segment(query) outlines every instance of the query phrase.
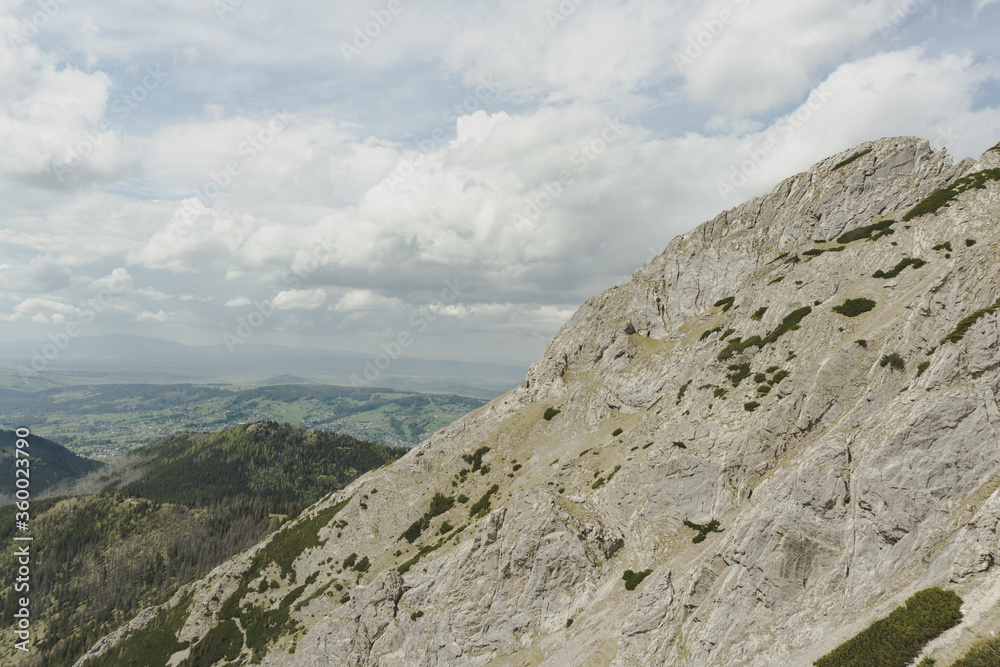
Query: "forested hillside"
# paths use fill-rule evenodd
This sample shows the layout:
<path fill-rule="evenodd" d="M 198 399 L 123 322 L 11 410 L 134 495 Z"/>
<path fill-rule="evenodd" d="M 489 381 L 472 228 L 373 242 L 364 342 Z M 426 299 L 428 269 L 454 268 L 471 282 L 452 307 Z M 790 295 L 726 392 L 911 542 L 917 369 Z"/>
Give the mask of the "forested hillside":
<path fill-rule="evenodd" d="M 57 484 L 70 482 L 102 467 L 105 464 L 78 455 L 56 443 L 35 435 L 28 435 L 27 440 L 30 465 L 30 488 L 32 493 L 36 495 Z M 15 479 L 13 474 L 15 451 L 14 443 L 18 439 L 14 431 L 0 430 L 0 468 L 10 473 L 0 475 L 0 503 L 9 502 L 15 489 Z"/>
<path fill-rule="evenodd" d="M 70 665 L 99 637 L 130 619 L 141 608 L 164 601 L 180 586 L 204 576 L 220 563 L 264 538 L 291 516 L 329 492 L 339 489 L 362 473 L 397 459 L 404 451 L 336 434 L 308 431 L 272 422 L 260 422 L 213 434 L 179 433 L 156 443 L 92 475 L 81 488 L 94 488 L 96 492 L 77 497 L 34 500 L 31 507 L 33 544 L 32 597 L 36 650 L 22 665 Z M 13 504 L 0 509 L 0 612 L 6 620 L 13 619 Z M 8 642 L 0 651 L 0 664 L 18 659 Z"/>

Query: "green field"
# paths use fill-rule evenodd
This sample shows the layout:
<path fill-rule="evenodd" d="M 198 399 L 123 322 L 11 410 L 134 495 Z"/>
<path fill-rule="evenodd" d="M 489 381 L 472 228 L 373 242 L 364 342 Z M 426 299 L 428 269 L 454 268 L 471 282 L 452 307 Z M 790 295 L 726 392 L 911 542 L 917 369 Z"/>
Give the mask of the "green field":
<path fill-rule="evenodd" d="M 373 388 L 356 388 L 314 384 L 251 387 L 187 384 L 166 385 L 146 384 L 115 384 L 59 387 L 35 392 L 24 392 L 0 389 L 0 402 L 5 406 L 0 427 L 11 429 L 22 426 L 81 455 L 105 461 L 113 460 L 136 448 L 177 431 L 216 431 L 259 420 L 271 420 L 312 429 L 338 432 L 382 444 L 409 447 L 486 402 L 480 399 L 444 394 L 424 394 Z"/>

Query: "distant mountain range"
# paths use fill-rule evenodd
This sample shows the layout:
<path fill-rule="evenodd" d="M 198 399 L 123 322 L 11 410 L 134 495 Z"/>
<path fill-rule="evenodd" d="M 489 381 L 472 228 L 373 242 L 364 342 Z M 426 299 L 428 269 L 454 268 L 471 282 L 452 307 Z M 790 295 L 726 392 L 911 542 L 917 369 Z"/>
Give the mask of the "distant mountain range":
<path fill-rule="evenodd" d="M 76 338 L 56 354 L 54 346 L 45 341 L 0 342 L 0 370 L 6 371 L 6 385 L 16 388 L 44 388 L 53 374 L 86 372 L 97 373 L 113 382 L 143 381 L 164 382 L 199 381 L 203 382 L 252 381 L 256 384 L 270 383 L 277 376 L 297 376 L 298 382 L 315 381 L 336 384 L 366 386 L 389 386 L 400 389 L 454 393 L 492 399 L 521 383 L 527 371 L 527 364 L 522 366 L 454 361 L 439 361 L 400 357 L 377 369 L 375 357 L 355 353 L 248 343 L 239 346 L 232 352 L 224 345 L 194 347 L 155 338 L 125 334 L 109 334 Z M 24 378 L 19 369 L 45 370 Z"/>

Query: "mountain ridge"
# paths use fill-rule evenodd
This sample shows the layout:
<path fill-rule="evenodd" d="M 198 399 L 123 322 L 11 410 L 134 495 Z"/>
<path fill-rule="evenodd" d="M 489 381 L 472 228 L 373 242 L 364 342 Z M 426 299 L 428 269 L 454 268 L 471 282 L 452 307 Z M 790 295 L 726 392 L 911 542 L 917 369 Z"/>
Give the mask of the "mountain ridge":
<path fill-rule="evenodd" d="M 1000 282 L 991 258 L 1000 245 L 997 178 L 962 179 L 1000 168 L 1000 150 L 957 164 L 923 140 L 903 137 L 869 142 L 831 157 L 678 238 L 622 285 L 588 300 L 560 330 L 519 387 L 438 432 L 391 466 L 368 474 L 309 509 L 299 523 L 316 534 L 291 551 L 292 578 L 277 563 L 290 547 L 275 537 L 225 564 L 163 608 L 153 609 L 91 648 L 89 665 L 130 633 L 175 612 L 174 636 L 199 647 L 230 621 L 224 650 L 269 665 L 425 665 L 533 664 L 808 665 L 921 589 L 941 585 L 962 595 L 964 619 L 928 649 L 937 659 L 955 659 L 1000 616 L 997 529 L 1000 524 L 1000 463 L 997 458 L 1000 329 L 993 310 Z M 285 612 L 291 624 L 259 636 L 255 618 Z M 265 579 L 280 582 L 275 592 L 252 592 Z M 331 532 L 332 513 L 349 527 Z M 364 557 L 363 573 L 347 564 Z M 948 340 L 971 317 L 963 336 Z"/>

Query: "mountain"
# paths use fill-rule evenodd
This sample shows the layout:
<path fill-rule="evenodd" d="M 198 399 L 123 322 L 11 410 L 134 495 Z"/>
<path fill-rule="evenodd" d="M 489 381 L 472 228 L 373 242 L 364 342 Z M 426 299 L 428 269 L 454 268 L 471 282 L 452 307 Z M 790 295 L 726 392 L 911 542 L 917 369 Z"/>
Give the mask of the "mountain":
<path fill-rule="evenodd" d="M 126 622 L 144 607 L 169 599 L 179 587 L 206 575 L 222 562 L 265 538 L 285 520 L 330 492 L 342 488 L 363 473 L 395 460 L 404 452 L 342 435 L 304 430 L 272 422 L 258 422 L 217 433 L 179 433 L 159 441 L 82 479 L 67 497 L 32 500 L 30 510 L 32 543 L 31 594 L 35 651 L 22 665 L 71 665 L 98 638 Z M 13 619 L 18 596 L 11 588 L 17 568 L 13 505 L 0 508 L 0 603 L 5 632 L 14 633 L 6 624 Z M 0 663 L 8 664 L 24 657 L 9 643 L 0 649 Z"/>
<path fill-rule="evenodd" d="M 307 348 L 294 348 L 267 344 L 245 343 L 231 351 L 225 345 L 189 346 L 161 339 L 125 334 L 108 334 L 75 338 L 50 361 L 41 356 L 42 342 L 20 341 L 0 342 L 0 376 L 8 388 L 35 391 L 68 384 L 127 383 L 239 382 L 243 384 L 269 384 L 275 376 L 295 377 L 297 383 L 312 381 L 363 387 L 390 386 L 398 389 L 434 393 L 453 393 L 491 399 L 509 390 L 522 380 L 526 367 L 491 363 L 428 360 L 405 357 L 395 358 L 383 371 L 375 367 L 372 355 Z"/>
<path fill-rule="evenodd" d="M 520 386 L 438 432 L 399 460 L 323 499 L 272 536 L 95 644 L 80 665 L 150 664 L 377 665 L 652 665 L 692 666 L 905 665 L 925 656 L 949 665 L 996 630 L 1000 596 L 1000 459 L 998 453 L 1000 370 L 1000 147 L 960 164 L 917 138 L 872 141 L 822 161 L 760 196 L 678 237 L 626 282 L 591 299 L 563 326 Z"/>
<path fill-rule="evenodd" d="M 35 496 L 57 485 L 72 482 L 102 467 L 102 463 L 75 454 L 61 445 L 32 434 L 24 438 L 30 445 L 22 451 L 28 454 L 29 490 Z M 14 431 L 0 430 L 0 466 L 9 473 L 0 477 L 0 505 L 11 502 L 16 489 L 14 473 L 16 452 L 15 444 L 19 439 Z"/>

